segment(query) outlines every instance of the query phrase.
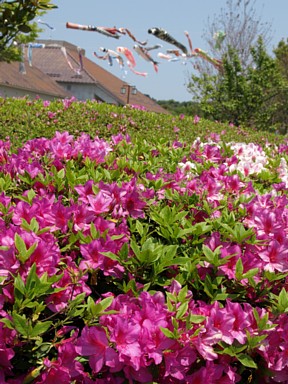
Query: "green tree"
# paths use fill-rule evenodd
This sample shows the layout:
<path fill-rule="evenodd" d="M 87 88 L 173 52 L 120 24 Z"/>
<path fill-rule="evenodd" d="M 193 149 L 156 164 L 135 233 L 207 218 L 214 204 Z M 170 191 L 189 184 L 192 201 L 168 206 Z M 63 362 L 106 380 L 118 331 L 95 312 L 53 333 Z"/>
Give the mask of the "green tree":
<path fill-rule="evenodd" d="M 255 127 L 259 129 L 276 129 L 278 125 L 277 116 L 277 112 L 279 109 L 279 98 L 287 89 L 286 85 L 276 60 L 269 56 L 264 47 L 263 39 L 260 37 L 255 46 L 250 48 L 250 52 L 252 59 L 251 63 L 247 68 L 243 66 L 237 50 L 228 46 L 228 51 L 223 58 L 223 70 L 217 74 L 211 75 L 205 73 L 198 75 L 193 75 L 188 86 L 191 91 L 199 102 L 206 118 L 222 121 L 230 121 L 237 125 L 241 124 Z"/>
<path fill-rule="evenodd" d="M 282 74 L 284 78 L 288 81 L 288 37 L 286 40 L 286 43 L 284 39 L 283 39 L 279 42 L 277 47 L 274 50 L 275 55 L 277 60 L 277 63 Z"/>
<path fill-rule="evenodd" d="M 58 7 L 50 3 L 50 0 L 12 0 L 8 1 L 0 1 L 0 61 L 17 61 L 21 60 L 21 55 L 20 44 L 34 41 L 40 30 L 33 21 L 37 15 L 40 15 L 53 8 L 57 8 Z"/>
<path fill-rule="evenodd" d="M 288 129 L 288 113 L 287 115 L 288 107 L 288 39 L 285 41 L 283 38 L 278 44 L 274 51 L 276 58 L 276 62 L 286 84 L 286 91 L 279 95 L 278 100 L 277 119 L 279 127 L 279 131 L 282 133 L 287 133 Z"/>
<path fill-rule="evenodd" d="M 178 115 L 182 114 L 186 116 L 193 116 L 197 115 L 201 116 L 201 111 L 200 106 L 196 103 L 192 101 L 185 101 L 181 102 L 173 100 L 174 99 L 170 99 L 168 100 L 155 100 L 157 103 L 170 112 L 175 115 Z"/>

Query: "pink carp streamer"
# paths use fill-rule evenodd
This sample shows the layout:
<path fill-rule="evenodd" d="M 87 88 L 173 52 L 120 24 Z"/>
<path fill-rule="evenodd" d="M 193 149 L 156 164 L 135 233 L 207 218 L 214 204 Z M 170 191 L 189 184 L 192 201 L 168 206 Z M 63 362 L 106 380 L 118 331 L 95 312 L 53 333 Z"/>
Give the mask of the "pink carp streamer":
<path fill-rule="evenodd" d="M 118 39 L 119 39 L 121 32 L 120 30 L 114 27 L 110 28 L 109 27 L 105 27 L 89 25 L 83 25 L 75 23 L 69 22 L 66 23 L 66 28 L 74 29 L 79 30 L 90 31 L 94 32 L 98 32 L 108 37 L 112 37 Z"/>
<path fill-rule="evenodd" d="M 127 64 L 129 68 L 134 74 L 146 77 L 148 73 L 144 72 L 140 72 L 135 70 L 136 62 L 132 52 L 126 47 L 120 46 L 119 45 L 116 49 L 117 52 L 124 55 L 125 56 L 127 60 Z"/>
<path fill-rule="evenodd" d="M 80 48 L 78 48 L 79 62 L 79 67 L 75 69 L 68 57 L 67 52 L 65 47 L 64 46 L 60 48 L 65 58 L 67 63 L 71 70 L 75 72 L 78 75 L 80 75 L 83 69 L 83 62 L 82 53 Z"/>
<path fill-rule="evenodd" d="M 155 72 L 158 72 L 158 62 L 156 62 L 145 48 L 139 45 L 134 45 L 133 48 L 137 54 L 145 60 L 153 64 L 153 65 Z"/>
<path fill-rule="evenodd" d="M 208 53 L 199 48 L 195 48 L 195 54 L 199 56 L 213 65 L 216 69 L 221 70 L 223 66 L 222 63 L 222 61 L 212 57 L 207 54 Z"/>
<path fill-rule="evenodd" d="M 103 56 L 98 55 L 96 52 L 93 52 L 94 56 L 98 58 L 98 59 L 107 60 L 110 66 L 114 65 L 113 64 L 113 59 L 116 59 L 121 69 L 124 67 L 124 61 L 122 57 L 116 52 L 110 49 L 100 47 L 99 50 L 105 53 Z"/>
<path fill-rule="evenodd" d="M 133 41 L 139 43 L 137 44 L 143 45 L 143 46 L 147 44 L 147 40 L 145 41 L 141 41 L 137 40 L 135 36 L 133 35 L 129 29 L 125 28 L 120 28 L 121 33 L 126 34 L 127 32 L 127 34 Z"/>
<path fill-rule="evenodd" d="M 185 65 L 192 57 L 199 57 L 213 65 L 217 70 L 221 71 L 223 67 L 222 61 L 216 58 L 209 56 L 209 54 L 200 48 L 193 49 L 192 40 L 189 35 L 188 31 L 183 31 L 188 41 L 189 48 L 177 40 L 162 28 L 155 27 L 148 29 L 148 33 L 153 36 L 177 47 L 177 49 L 167 49 L 166 54 L 159 52 L 157 56 L 161 59 L 171 62 L 181 61 Z M 159 62 L 155 61 L 149 53 L 150 50 L 162 48 L 162 45 L 158 44 L 146 48 L 147 40 L 140 41 L 135 36 L 128 28 L 105 27 L 89 25 L 84 25 L 70 22 L 66 22 L 66 27 L 72 29 L 98 32 L 108 37 L 119 39 L 121 35 L 130 37 L 133 41 L 137 43 L 133 48 L 137 54 L 145 60 L 152 63 L 155 71 L 158 72 L 158 66 Z M 131 71 L 135 74 L 143 76 L 147 76 L 147 72 L 140 72 L 135 70 L 136 65 L 136 61 L 130 49 L 126 47 L 121 46 L 116 48 L 117 53 L 111 49 L 103 48 L 99 48 L 105 55 L 99 55 L 95 52 L 92 52 L 96 58 L 103 60 L 107 60 L 109 65 L 113 66 L 113 59 L 116 59 L 121 69 L 124 67 L 124 61 L 121 55 L 125 56 L 127 60 L 127 65 Z M 71 69 L 75 70 L 69 61 L 66 54 L 66 57 L 67 62 Z M 222 40 L 225 36 L 225 33 L 221 31 L 222 33 Z M 82 70 L 76 69 L 77 73 Z"/>

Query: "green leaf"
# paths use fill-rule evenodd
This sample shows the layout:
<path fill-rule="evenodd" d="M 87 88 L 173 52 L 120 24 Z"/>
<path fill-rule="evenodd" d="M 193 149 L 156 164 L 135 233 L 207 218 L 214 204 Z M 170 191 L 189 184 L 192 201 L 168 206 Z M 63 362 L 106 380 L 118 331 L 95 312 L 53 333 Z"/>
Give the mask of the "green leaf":
<path fill-rule="evenodd" d="M 136 228 L 140 236 L 143 237 L 143 235 L 144 229 L 142 224 L 138 219 L 136 222 Z"/>
<path fill-rule="evenodd" d="M 198 324 L 204 322 L 206 319 L 206 317 L 201 315 L 195 315 L 191 314 L 190 313 L 189 318 L 192 323 Z"/>
<path fill-rule="evenodd" d="M 15 297 L 19 300 L 21 300 L 25 295 L 25 285 L 20 275 L 17 275 L 14 280 L 14 291 Z"/>
<path fill-rule="evenodd" d="M 172 339 L 175 339 L 176 337 L 173 332 L 172 333 L 169 329 L 161 327 L 160 328 L 160 329 L 165 336 Z"/>
<path fill-rule="evenodd" d="M 36 249 L 38 245 L 38 244 L 36 241 L 28 250 L 26 247 L 25 241 L 16 233 L 14 237 L 14 240 L 17 251 L 18 249 L 18 254 L 17 258 L 19 259 L 21 263 L 25 263 Z"/>
<path fill-rule="evenodd" d="M 41 366 L 39 367 L 38 367 L 34 369 L 28 374 L 25 377 L 23 381 L 23 384 L 29 384 L 33 382 L 40 374 L 43 367 Z"/>
<path fill-rule="evenodd" d="M 244 268 L 243 265 L 241 258 L 239 258 L 236 263 L 236 267 L 235 274 L 237 280 L 241 280 L 242 278 Z"/>
<path fill-rule="evenodd" d="M 181 319 L 186 313 L 188 309 L 188 305 L 189 303 L 187 301 L 183 303 L 178 307 L 176 315 L 176 319 Z"/>
<path fill-rule="evenodd" d="M 251 269 L 242 275 L 243 280 L 244 279 L 248 279 L 254 277 L 259 271 L 259 269 L 258 268 L 255 268 Z"/>
<path fill-rule="evenodd" d="M 281 291 L 278 298 L 278 305 L 281 312 L 286 312 L 288 308 L 288 292 L 286 291 L 284 287 L 281 290 Z"/>
<path fill-rule="evenodd" d="M 12 317 L 14 326 L 17 331 L 24 336 L 28 337 L 31 331 L 31 327 L 28 323 L 26 318 L 25 315 L 22 315 L 22 316 L 14 312 L 13 311 Z"/>
<path fill-rule="evenodd" d="M 135 240 L 132 239 L 130 242 L 131 249 L 132 249 L 134 253 L 138 260 L 142 262 L 143 261 L 141 256 L 141 252 L 140 249 Z"/>
<path fill-rule="evenodd" d="M 53 322 L 51 321 L 48 321 L 44 322 L 39 322 L 33 327 L 31 332 L 30 337 L 36 337 L 46 332 L 49 328 Z"/>
<path fill-rule="evenodd" d="M 237 358 L 241 363 L 243 365 L 246 367 L 250 368 L 254 368 L 257 369 L 258 367 L 257 365 L 254 361 L 250 355 L 244 354 L 243 354 L 236 355 Z"/>
<path fill-rule="evenodd" d="M 112 260 L 117 261 L 118 261 L 119 257 L 118 259 L 118 256 L 113 253 L 109 251 L 107 252 L 100 252 L 101 254 L 107 257 Z"/>
<path fill-rule="evenodd" d="M 28 33 L 32 31 L 31 27 L 29 25 L 21 24 L 23 25 L 18 25 L 19 32 L 20 31 L 24 33 Z"/>
<path fill-rule="evenodd" d="M 25 241 L 22 239 L 20 235 L 17 234 L 19 233 L 15 233 L 14 240 L 17 251 L 18 249 L 19 254 L 23 254 L 25 255 L 27 250 L 26 247 Z"/>
<path fill-rule="evenodd" d="M 102 301 L 101 299 L 100 305 L 101 303 L 101 310 L 102 312 L 112 304 L 114 298 L 112 297 L 114 296 L 110 296 L 106 298 L 105 297 Z"/>
<path fill-rule="evenodd" d="M 11 320 L 7 318 L 2 318 L 1 320 L 0 318 L 0 322 L 4 323 L 6 327 L 10 329 L 14 329 L 14 328 L 13 324 Z"/>
<path fill-rule="evenodd" d="M 33 263 L 33 264 L 30 269 L 30 270 L 26 279 L 26 286 L 25 286 L 27 295 L 31 300 L 34 296 L 34 289 L 35 287 L 39 282 L 40 281 L 36 272 L 36 263 Z"/>
<path fill-rule="evenodd" d="M 222 246 L 221 245 L 219 246 L 213 251 L 207 246 L 203 244 L 202 247 L 202 249 L 207 261 L 211 264 L 215 266 L 218 266 L 219 264 L 219 260 L 220 250 Z"/>
<path fill-rule="evenodd" d="M 186 298 L 188 293 L 188 287 L 186 284 L 179 292 L 177 296 L 178 301 L 182 303 Z"/>
<path fill-rule="evenodd" d="M 94 239 L 95 239 L 99 238 L 99 234 L 96 228 L 94 223 L 92 222 L 91 221 L 90 228 L 91 238 Z"/>

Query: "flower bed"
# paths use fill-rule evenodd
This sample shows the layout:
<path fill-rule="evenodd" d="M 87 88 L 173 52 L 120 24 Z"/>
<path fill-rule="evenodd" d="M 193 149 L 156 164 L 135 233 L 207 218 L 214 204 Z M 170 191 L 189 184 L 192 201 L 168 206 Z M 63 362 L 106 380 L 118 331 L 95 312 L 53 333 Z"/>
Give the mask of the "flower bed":
<path fill-rule="evenodd" d="M 126 134 L 113 135 L 109 141 L 82 133 L 77 138 L 67 132 L 56 132 L 55 137 L 30 139 L 16 152 L 11 151 L 9 141 L 0 142 L 0 267 L 1 287 L 0 306 L 2 319 L 0 323 L 0 383 L 7 383 L 202 383 L 288 383 L 288 312 L 287 277 L 288 273 L 287 146 L 224 143 L 219 135 L 212 135 L 207 143 L 199 139 L 189 144 L 179 141 L 158 145 L 132 139 Z"/>

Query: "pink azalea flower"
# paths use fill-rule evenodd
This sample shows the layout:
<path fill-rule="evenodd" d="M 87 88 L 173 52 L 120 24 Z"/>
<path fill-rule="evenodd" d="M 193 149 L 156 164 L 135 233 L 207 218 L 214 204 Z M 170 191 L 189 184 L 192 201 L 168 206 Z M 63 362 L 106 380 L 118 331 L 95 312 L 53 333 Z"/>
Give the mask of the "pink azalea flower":
<path fill-rule="evenodd" d="M 66 98 L 62 100 L 62 101 L 64 108 L 64 109 L 68 109 L 71 105 L 72 104 L 77 100 L 73 95 L 71 98 Z"/>
<path fill-rule="evenodd" d="M 120 266 L 118 262 L 104 255 L 106 251 L 107 252 L 117 253 L 117 242 L 109 241 L 109 237 L 106 241 L 102 238 L 92 240 L 92 242 L 85 244 L 80 245 L 80 251 L 83 258 L 80 263 L 79 268 L 83 270 L 89 269 L 99 269 L 103 271 L 105 275 L 109 275 L 117 277 L 121 277 L 124 271 L 124 267 Z"/>
<path fill-rule="evenodd" d="M 84 203 L 88 204 L 88 196 L 91 195 L 95 195 L 93 189 L 94 183 L 92 180 L 88 180 L 84 185 L 78 185 L 74 187 L 75 191 L 80 195 L 79 200 Z"/>
<path fill-rule="evenodd" d="M 84 159 L 87 157 L 91 160 L 95 161 L 99 164 L 104 162 L 107 154 L 112 151 L 112 149 L 109 144 L 105 140 L 95 137 L 93 141 L 88 134 L 82 133 L 80 137 L 74 142 L 74 147 L 72 153 L 72 155 L 76 160 L 79 156 L 80 153 Z"/>
<path fill-rule="evenodd" d="M 129 135 L 127 133 L 125 136 L 121 133 L 120 133 L 116 135 L 113 135 L 111 138 L 113 145 L 117 145 L 123 141 L 125 141 L 127 143 L 131 143 L 131 139 Z"/>
<path fill-rule="evenodd" d="M 56 112 L 47 111 L 49 112 L 47 114 L 49 119 L 54 119 L 56 116 Z"/>
<path fill-rule="evenodd" d="M 123 207 L 127 212 L 130 217 L 137 218 L 144 217 L 144 214 L 143 209 L 146 205 L 146 203 L 140 199 L 138 191 L 137 191 L 135 187 L 131 192 L 129 192 L 125 195 L 122 203 Z"/>
<path fill-rule="evenodd" d="M 278 213 L 277 215 L 275 211 L 271 211 L 271 210 L 267 208 L 268 209 L 259 209 L 255 212 L 254 217 L 254 225 L 257 231 L 257 235 L 259 236 L 264 235 L 270 235 L 274 233 L 277 233 L 281 228 L 281 221 L 282 221 Z"/>
<path fill-rule="evenodd" d="M 27 261 L 21 267 L 20 271 L 22 276 L 26 276 L 29 272 L 29 268 L 36 262 L 36 270 L 38 275 L 41 276 L 45 271 L 50 276 L 54 275 L 58 270 L 58 264 L 60 260 L 60 252 L 59 247 L 54 237 L 51 233 L 47 232 L 40 235 L 39 236 L 32 232 L 21 232 L 20 235 L 24 241 L 27 249 L 31 247 L 35 242 L 38 245 Z"/>
<path fill-rule="evenodd" d="M 10 277 L 10 273 L 16 274 L 19 267 L 20 263 L 15 254 L 15 247 L 14 243 L 15 231 L 11 228 L 9 229 L 3 228 L 0 233 L 1 233 L 0 240 L 0 246 L 8 248 L 6 249 L 0 250 L 0 276 Z"/>
<path fill-rule="evenodd" d="M 115 347 L 119 353 L 119 361 L 132 366 L 136 371 L 140 369 L 141 348 L 139 342 L 139 336 L 141 329 L 140 325 L 135 322 L 131 322 L 123 317 L 118 316 L 114 318 L 113 326 L 112 330 L 109 326 L 110 334 L 110 340 L 115 343 Z"/>
<path fill-rule="evenodd" d="M 119 363 L 118 355 L 113 348 L 109 347 L 109 342 L 105 332 L 102 328 L 94 326 L 91 327 L 85 326 L 82 331 L 81 336 L 77 341 L 75 349 L 79 355 L 89 357 L 89 364 L 93 371 L 97 373 L 101 371 L 102 367 L 106 365 L 106 366 L 114 368 L 114 370 L 120 369 L 121 365 Z"/>
<path fill-rule="evenodd" d="M 221 340 L 230 345 L 233 345 L 234 338 L 231 333 L 231 329 L 234 323 L 235 318 L 234 318 L 233 314 L 229 313 L 226 308 L 220 308 L 218 302 L 213 303 L 213 304 L 209 314 L 207 317 L 207 322 L 206 327 L 217 334 L 221 333 Z"/>
<path fill-rule="evenodd" d="M 215 363 L 211 361 L 207 361 L 204 367 L 202 367 L 196 372 L 187 378 L 189 383 L 206 384 L 210 383 L 217 384 L 233 384 L 238 382 L 242 379 L 239 375 L 235 374 L 234 370 L 230 367 L 223 366 L 221 363 Z"/>
<path fill-rule="evenodd" d="M 15 354 L 12 348 L 7 348 L 7 347 L 2 341 L 0 344 L 0 365 L 1 371 L 3 370 L 7 372 L 9 372 L 12 368 L 11 360 L 14 356 Z"/>
<path fill-rule="evenodd" d="M 88 375 L 84 372 L 82 364 L 76 360 L 77 356 L 76 352 L 75 347 L 70 341 L 58 347 L 58 357 L 56 360 L 50 361 L 46 358 L 44 361 L 45 370 L 40 376 L 37 380 L 37 383 L 46 384 L 54 384 L 57 382 L 65 384 L 75 381 L 82 383 Z"/>
<path fill-rule="evenodd" d="M 129 384 L 131 383 L 131 384 L 136 382 L 139 383 L 145 383 L 145 384 L 149 383 L 153 381 L 153 377 L 151 373 L 149 372 L 147 368 L 141 367 L 137 370 L 130 366 L 125 366 L 123 370 L 124 373 L 127 380 L 128 379 L 129 380 Z"/>
<path fill-rule="evenodd" d="M 277 271 L 284 272 L 288 271 L 288 240 L 281 244 L 276 240 L 270 240 L 268 247 L 263 247 L 259 250 L 259 254 L 260 258 L 264 261 L 264 270 L 272 272 Z"/>
<path fill-rule="evenodd" d="M 95 196 L 88 196 L 87 198 L 90 205 L 91 206 L 87 208 L 97 215 L 101 214 L 102 213 L 109 212 L 113 199 L 109 195 L 105 193 L 105 191 L 100 190 L 98 194 Z"/>
<path fill-rule="evenodd" d="M 239 303 L 234 303 L 229 300 L 227 300 L 226 310 L 228 315 L 232 315 L 234 317 L 234 321 L 230 332 L 231 332 L 231 336 L 235 338 L 240 344 L 244 344 L 245 343 L 247 338 L 246 334 L 246 330 L 250 325 L 248 314 L 249 313 L 245 312 Z"/>
<path fill-rule="evenodd" d="M 84 232 L 90 229 L 90 224 L 95 216 L 94 213 L 89 210 L 88 211 L 88 206 L 86 204 L 82 204 L 78 205 L 74 204 L 72 214 L 73 220 L 72 218 L 73 224 L 73 229 L 77 232 L 82 230 Z"/>
<path fill-rule="evenodd" d="M 32 218 L 37 216 L 38 211 L 39 207 L 35 204 L 32 206 L 28 203 L 24 201 L 21 201 L 17 203 L 12 219 L 12 220 L 15 225 L 21 225 L 22 221 L 22 219 L 24 219 L 29 223 L 31 222 Z"/>
<path fill-rule="evenodd" d="M 175 350 L 169 351 L 164 354 L 165 358 L 165 371 L 164 378 L 168 378 L 171 377 L 175 379 L 180 381 L 185 380 L 187 372 L 191 369 L 192 364 L 197 360 L 197 354 L 195 351 L 195 349 L 188 346 L 184 346 L 186 347 L 179 348 Z"/>

